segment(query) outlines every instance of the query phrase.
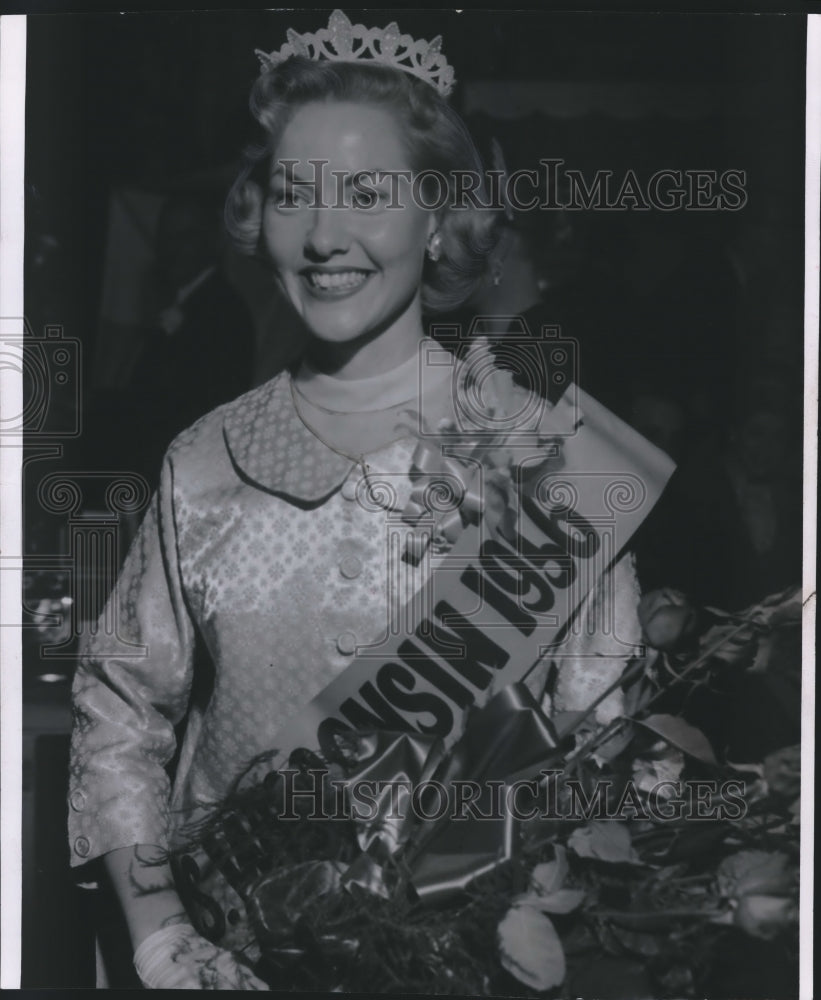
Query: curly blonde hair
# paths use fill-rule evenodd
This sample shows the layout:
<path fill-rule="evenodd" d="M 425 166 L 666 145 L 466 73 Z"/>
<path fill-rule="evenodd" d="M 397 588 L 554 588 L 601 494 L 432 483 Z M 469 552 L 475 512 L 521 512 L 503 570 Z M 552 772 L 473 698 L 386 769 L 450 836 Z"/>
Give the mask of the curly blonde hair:
<path fill-rule="evenodd" d="M 399 119 L 400 133 L 414 171 L 433 171 L 447 183 L 449 197 L 444 207 L 438 211 L 442 253 L 437 261 L 426 259 L 422 279 L 422 305 L 426 313 L 442 313 L 456 308 L 467 300 L 485 275 L 488 257 L 498 238 L 500 213 L 471 204 L 456 207 L 455 175 L 471 172 L 479 179 L 473 190 L 480 205 L 486 204 L 483 166 L 475 144 L 462 119 L 430 85 L 398 69 L 374 63 L 318 62 L 297 55 L 260 75 L 251 92 L 250 108 L 261 130 L 260 140 L 246 148 L 242 168 L 228 196 L 225 211 L 226 228 L 241 251 L 252 256 L 261 252 L 262 215 L 269 165 L 281 134 L 298 109 L 310 103 L 329 100 L 364 103 L 388 109 Z"/>

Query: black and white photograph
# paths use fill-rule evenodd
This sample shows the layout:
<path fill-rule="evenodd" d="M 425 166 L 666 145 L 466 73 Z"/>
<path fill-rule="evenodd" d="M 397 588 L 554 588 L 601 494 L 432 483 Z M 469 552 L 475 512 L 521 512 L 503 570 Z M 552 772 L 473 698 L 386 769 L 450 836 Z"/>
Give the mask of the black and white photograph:
<path fill-rule="evenodd" d="M 3 17 L 3 285 L 0 290 L 3 712 L 3 987 L 26 990 L 173 989 L 648 1000 L 811 1000 L 819 160 L 821 16 L 787 13 L 302 8 L 294 10 L 41 13 Z"/>

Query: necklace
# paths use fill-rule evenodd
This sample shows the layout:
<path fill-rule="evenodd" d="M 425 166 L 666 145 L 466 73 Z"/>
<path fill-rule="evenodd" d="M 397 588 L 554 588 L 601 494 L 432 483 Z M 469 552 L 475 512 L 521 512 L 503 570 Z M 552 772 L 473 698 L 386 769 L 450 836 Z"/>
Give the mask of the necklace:
<path fill-rule="evenodd" d="M 292 377 L 289 382 L 292 399 L 295 411 L 303 424 L 323 445 L 336 454 L 349 460 L 360 466 L 363 470 L 363 474 L 367 475 L 368 471 L 368 466 L 362 453 L 357 456 L 349 453 L 340 449 L 329 442 L 323 436 L 305 417 L 301 410 L 298 400 L 298 395 Z"/>

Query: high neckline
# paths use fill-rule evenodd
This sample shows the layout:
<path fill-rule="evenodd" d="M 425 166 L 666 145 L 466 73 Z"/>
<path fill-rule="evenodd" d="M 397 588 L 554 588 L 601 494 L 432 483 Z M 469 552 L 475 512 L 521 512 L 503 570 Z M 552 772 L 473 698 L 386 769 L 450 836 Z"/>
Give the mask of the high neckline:
<path fill-rule="evenodd" d="M 322 410 L 346 414 L 359 413 L 372 413 L 391 409 L 415 401 L 419 397 L 421 376 L 420 359 L 423 355 L 417 350 L 411 357 L 394 368 L 378 375 L 354 379 L 346 379 L 321 372 L 304 358 L 294 376 L 294 384 L 301 397 Z"/>

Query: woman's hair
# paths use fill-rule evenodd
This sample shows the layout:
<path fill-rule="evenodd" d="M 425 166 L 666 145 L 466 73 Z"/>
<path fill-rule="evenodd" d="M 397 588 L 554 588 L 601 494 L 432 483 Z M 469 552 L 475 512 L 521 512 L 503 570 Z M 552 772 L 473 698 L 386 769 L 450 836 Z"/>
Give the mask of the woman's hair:
<path fill-rule="evenodd" d="M 227 230 L 243 253 L 259 253 L 262 213 L 271 159 L 283 131 L 296 112 L 308 103 L 327 101 L 350 101 L 384 108 L 396 115 L 413 171 L 435 171 L 447 181 L 448 201 L 440 211 L 441 254 L 437 262 L 426 258 L 422 281 L 422 304 L 427 313 L 447 312 L 466 301 L 484 275 L 487 258 L 496 241 L 499 213 L 467 203 L 464 207 L 454 207 L 455 171 L 469 172 L 479 178 L 474 190 L 479 204 L 487 204 L 482 162 L 468 130 L 461 119 L 432 86 L 402 70 L 372 62 L 354 63 L 321 61 L 295 56 L 259 76 L 252 90 L 249 106 L 262 131 L 262 139 L 246 149 L 242 169 L 228 196 L 225 212 Z"/>

